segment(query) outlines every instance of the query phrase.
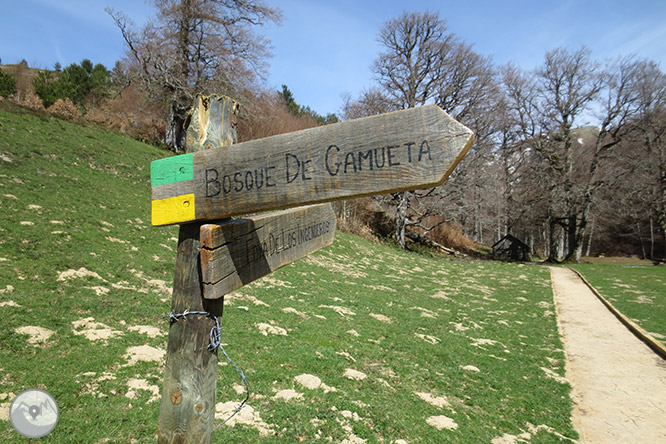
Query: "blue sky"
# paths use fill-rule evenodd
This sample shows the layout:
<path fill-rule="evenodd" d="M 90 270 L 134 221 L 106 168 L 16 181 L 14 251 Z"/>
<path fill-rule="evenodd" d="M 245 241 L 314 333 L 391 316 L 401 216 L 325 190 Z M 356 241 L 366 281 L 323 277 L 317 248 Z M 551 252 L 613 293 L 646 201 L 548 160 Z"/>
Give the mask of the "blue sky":
<path fill-rule="evenodd" d="M 478 53 L 492 57 L 496 65 L 511 62 L 530 70 L 541 62 L 546 51 L 559 47 L 577 49 L 584 45 L 592 50 L 593 57 L 599 60 L 632 54 L 658 62 L 666 70 L 666 0 L 578 0 L 551 1 L 541 0 L 412 0 L 408 2 L 391 0 L 265 0 L 267 4 L 281 8 L 285 16 L 281 26 L 266 26 L 262 31 L 272 42 L 274 52 L 266 85 L 276 89 L 287 83 L 299 104 L 308 105 L 321 114 L 340 111 L 343 94 L 357 95 L 364 89 L 373 85 L 371 66 L 380 49 L 375 39 L 383 23 L 398 16 L 405 10 L 438 12 L 448 23 L 449 30 L 473 46 Z M 64 66 L 87 58 L 111 68 L 125 51 L 120 33 L 103 9 L 108 6 L 123 11 L 139 24 L 147 20 L 153 11 L 141 0 L 1 0 L 3 13 L 0 17 L 0 57 L 3 63 L 15 63 L 25 58 L 31 66 L 52 67 L 57 60 Z"/>

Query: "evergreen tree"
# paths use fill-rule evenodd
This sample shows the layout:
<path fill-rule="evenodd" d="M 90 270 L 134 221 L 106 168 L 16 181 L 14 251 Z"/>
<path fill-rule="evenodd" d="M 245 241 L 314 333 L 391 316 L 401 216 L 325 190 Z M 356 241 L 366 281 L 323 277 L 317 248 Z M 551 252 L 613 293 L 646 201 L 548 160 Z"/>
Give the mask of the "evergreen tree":
<path fill-rule="evenodd" d="M 284 102 L 287 110 L 293 114 L 298 115 L 300 114 L 300 106 L 296 103 L 292 92 L 287 86 L 283 84 L 282 87 L 282 91 L 278 92 Z"/>
<path fill-rule="evenodd" d="M 51 71 L 41 71 L 35 78 L 33 82 L 36 94 L 42 99 L 45 107 L 49 107 L 59 99 L 69 98 L 75 105 L 83 106 L 87 98 L 91 97 L 94 102 L 105 96 L 107 90 L 110 85 L 110 72 L 101 64 L 94 65 L 89 59 L 85 59 L 79 64 L 73 63 L 57 73 L 57 78 Z"/>
<path fill-rule="evenodd" d="M 60 93 L 58 91 L 58 86 L 56 83 L 56 79 L 51 71 L 40 71 L 34 79 L 33 84 L 36 94 L 42 101 L 45 107 L 47 108 L 57 101 L 60 97 Z"/>
<path fill-rule="evenodd" d="M 283 101 L 288 111 L 297 116 L 310 116 L 321 125 L 336 123 L 340 120 L 338 118 L 334 113 L 329 113 L 326 117 L 322 116 L 308 106 L 297 105 L 294 96 L 288 86 L 283 84 L 282 87 L 282 91 L 278 91 L 278 94 Z"/>
<path fill-rule="evenodd" d="M 0 69 L 0 96 L 6 97 L 17 92 L 16 81 L 14 77 Z"/>

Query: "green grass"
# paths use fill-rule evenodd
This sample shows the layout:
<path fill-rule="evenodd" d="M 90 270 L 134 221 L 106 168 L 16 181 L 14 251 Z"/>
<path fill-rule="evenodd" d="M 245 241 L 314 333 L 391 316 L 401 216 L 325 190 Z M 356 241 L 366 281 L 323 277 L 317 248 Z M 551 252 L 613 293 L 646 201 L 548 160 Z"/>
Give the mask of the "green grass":
<path fill-rule="evenodd" d="M 246 374 L 253 393 L 248 404 L 269 431 L 264 437 L 254 425 L 227 425 L 214 433 L 214 442 L 354 442 L 355 437 L 374 443 L 488 442 L 505 434 L 532 433 L 532 442 L 549 443 L 578 438 L 570 419 L 570 386 L 551 377 L 564 375 L 564 357 L 555 319 L 548 269 L 504 263 L 453 260 L 374 243 L 339 232 L 334 244 L 226 297 L 222 339 L 227 351 Z M 44 388 L 58 400 L 61 413 L 59 426 L 40 443 L 98 443 L 155 442 L 160 402 L 147 390 L 135 390 L 139 397 L 130 400 L 132 380 L 143 380 L 148 386 L 161 388 L 163 361 L 143 361 L 128 366 L 127 349 L 146 345 L 153 351 L 165 350 L 171 284 L 174 270 L 177 227 L 151 228 L 149 222 L 149 162 L 165 154 L 157 149 L 93 127 L 80 127 L 52 117 L 22 112 L 0 103 L 0 237 L 0 414 L 8 408 L 11 395 L 28 388 Z M 217 402 L 240 401 L 238 376 L 230 365 L 219 365 Z M 117 333 L 107 341 L 90 341 L 72 323 L 90 317 Z M 33 346 L 17 328 L 34 325 L 54 331 L 46 342 Z M 335 391 L 306 388 L 295 380 L 302 374 L 315 375 Z M 0 442 L 25 443 L 6 420 L 0 420 Z M 437 430 L 427 419 L 446 415 L 458 428 Z M 303 396 L 290 402 L 273 398 L 279 390 L 293 389 Z M 157 327 L 163 336 L 150 337 L 133 329 L 139 325 Z M 88 276 L 59 280 L 65 270 L 89 270 Z M 284 335 L 260 333 L 260 323 L 284 329 Z M 360 382 L 344 376 L 348 368 L 366 374 Z M 423 393 L 449 404 L 435 406 L 416 394 Z"/>
<path fill-rule="evenodd" d="M 583 274 L 590 284 L 594 287 L 622 313 L 635 322 L 662 342 L 666 340 L 666 267 L 647 264 L 629 264 L 602 263 L 598 264 L 585 264 L 572 266 L 578 271 Z"/>

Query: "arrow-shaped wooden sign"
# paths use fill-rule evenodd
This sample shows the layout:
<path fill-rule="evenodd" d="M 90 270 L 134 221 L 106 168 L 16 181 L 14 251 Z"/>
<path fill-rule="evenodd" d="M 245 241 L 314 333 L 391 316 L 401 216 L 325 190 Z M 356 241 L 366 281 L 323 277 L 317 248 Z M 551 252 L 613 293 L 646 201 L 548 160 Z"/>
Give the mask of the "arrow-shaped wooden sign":
<path fill-rule="evenodd" d="M 151 166 L 152 204 L 152 224 L 156 226 L 197 221 L 369 195 L 432 187 L 443 183 L 470 147 L 474 139 L 473 133 L 434 104 L 310 129 L 154 161 Z"/>
<path fill-rule="evenodd" d="M 201 226 L 201 267 L 204 298 L 209 299 L 218 299 L 224 295 L 326 246 L 332 244 L 335 232 L 336 218 L 331 203 L 291 209 L 263 215 L 234 220 L 221 224 L 205 224 Z"/>

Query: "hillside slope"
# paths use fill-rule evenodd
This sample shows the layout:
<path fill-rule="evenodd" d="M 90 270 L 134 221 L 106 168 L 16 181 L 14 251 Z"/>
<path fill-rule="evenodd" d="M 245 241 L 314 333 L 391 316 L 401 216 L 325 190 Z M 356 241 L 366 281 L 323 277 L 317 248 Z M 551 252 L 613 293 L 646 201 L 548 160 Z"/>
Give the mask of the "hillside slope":
<path fill-rule="evenodd" d="M 564 379 L 564 357 L 555 319 L 547 269 L 500 263 L 447 260 L 379 245 L 339 232 L 333 245 L 226 296 L 222 343 L 248 377 L 253 396 L 240 416 L 213 434 L 215 442 L 467 443 L 530 437 L 536 442 L 564 442 L 576 437 L 570 418 L 569 384 Z M 177 227 L 151 228 L 149 221 L 149 162 L 164 155 L 162 151 L 121 136 L 0 104 L 0 409 L 0 442 L 25 442 L 6 421 L 10 400 L 26 387 L 48 390 L 59 403 L 61 415 L 57 428 L 40 443 L 102 443 L 155 442 L 164 357 L 177 233 Z M 216 405 L 219 423 L 243 396 L 236 372 L 221 362 Z"/>
<path fill-rule="evenodd" d="M 40 283 L 57 277 L 56 270 L 79 268 L 95 263 L 102 267 L 97 273 L 112 273 L 124 278 L 128 271 L 117 264 L 153 262 L 151 272 L 167 278 L 172 251 L 163 247 L 165 259 L 153 260 L 156 246 L 173 236 L 174 230 L 149 230 L 150 201 L 149 162 L 165 155 L 156 148 L 97 128 L 80 126 L 40 113 L 15 114 L 0 108 L 0 199 L 3 216 L 1 226 L 0 257 L 4 258 L 0 279 L 9 277 L 6 270 L 30 270 L 26 278 Z M 22 110 L 11 106 L 11 111 Z"/>

